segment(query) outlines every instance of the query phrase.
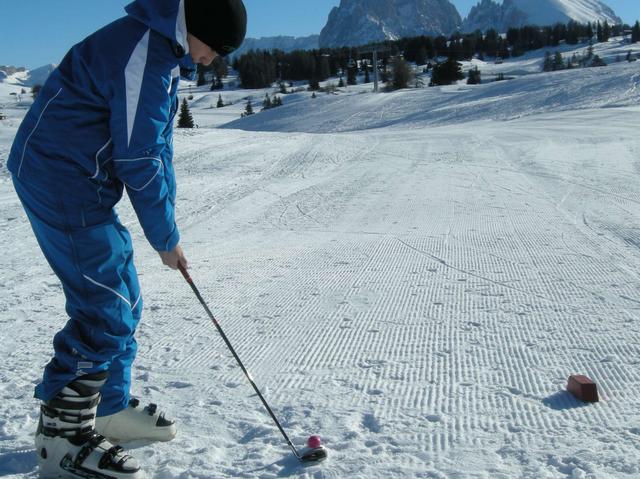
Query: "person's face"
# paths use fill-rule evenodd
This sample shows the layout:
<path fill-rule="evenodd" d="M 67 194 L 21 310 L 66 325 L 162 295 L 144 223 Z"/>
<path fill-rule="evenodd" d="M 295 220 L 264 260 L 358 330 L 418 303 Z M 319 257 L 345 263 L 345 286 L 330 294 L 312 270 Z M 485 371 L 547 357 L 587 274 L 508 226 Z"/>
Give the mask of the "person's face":
<path fill-rule="evenodd" d="M 213 61 L 218 55 L 215 51 L 196 37 L 189 33 L 188 32 L 187 38 L 190 54 L 194 63 L 199 64 L 206 66 L 210 65 Z"/>

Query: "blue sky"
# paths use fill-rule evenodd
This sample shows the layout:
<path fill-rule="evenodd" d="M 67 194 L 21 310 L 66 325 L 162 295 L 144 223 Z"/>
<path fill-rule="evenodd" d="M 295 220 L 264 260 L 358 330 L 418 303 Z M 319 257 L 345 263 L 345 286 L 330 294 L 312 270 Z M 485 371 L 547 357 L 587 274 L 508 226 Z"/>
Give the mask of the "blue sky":
<path fill-rule="evenodd" d="M 22 66 L 33 68 L 49 63 L 58 63 L 72 45 L 105 24 L 123 15 L 123 8 L 131 0 L 4 0 L 0 17 L 0 30 L 3 40 L 0 44 L 0 64 Z M 255 37 L 281 35 L 302 36 L 320 32 L 326 21 L 331 8 L 339 4 L 339 0 L 245 0 L 249 14 L 249 36 Z M 604 0 L 629 24 L 640 18 L 640 0 Z M 463 17 L 479 0 L 452 0 Z"/>

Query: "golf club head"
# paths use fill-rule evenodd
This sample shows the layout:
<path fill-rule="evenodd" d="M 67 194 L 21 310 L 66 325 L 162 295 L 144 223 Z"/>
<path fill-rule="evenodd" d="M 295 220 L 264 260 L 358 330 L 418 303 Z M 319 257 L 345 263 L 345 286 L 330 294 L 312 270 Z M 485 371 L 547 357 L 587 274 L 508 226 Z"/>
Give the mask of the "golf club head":
<path fill-rule="evenodd" d="M 320 462 L 326 459 L 328 454 L 324 446 L 319 446 L 321 447 L 305 450 L 300 457 L 301 462 L 309 464 L 310 463 Z"/>

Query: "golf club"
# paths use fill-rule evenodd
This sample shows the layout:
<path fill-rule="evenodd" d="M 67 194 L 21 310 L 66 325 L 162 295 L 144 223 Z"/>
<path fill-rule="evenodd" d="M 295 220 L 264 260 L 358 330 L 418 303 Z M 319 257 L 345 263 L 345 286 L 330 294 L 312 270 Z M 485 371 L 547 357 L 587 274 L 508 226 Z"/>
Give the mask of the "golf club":
<path fill-rule="evenodd" d="M 179 263 L 178 268 L 202 305 L 227 346 L 263 404 L 289 446 L 299 461 L 305 463 L 319 462 L 327 458 L 327 451 L 321 444 L 319 436 L 311 436 L 307 442 L 309 449 L 300 454 L 291 441 L 260 391 L 242 362 L 223 330 L 221 326 L 214 316 L 201 295 L 193 280 L 183 265 Z"/>

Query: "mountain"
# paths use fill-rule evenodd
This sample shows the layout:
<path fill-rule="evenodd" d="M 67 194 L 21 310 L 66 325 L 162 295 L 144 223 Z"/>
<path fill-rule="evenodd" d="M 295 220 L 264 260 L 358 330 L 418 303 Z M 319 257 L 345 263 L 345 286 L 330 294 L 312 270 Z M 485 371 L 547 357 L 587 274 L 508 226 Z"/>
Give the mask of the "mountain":
<path fill-rule="evenodd" d="M 319 48 L 319 34 L 303 37 L 279 36 L 274 37 L 252 38 L 246 38 L 240 48 L 233 53 L 232 57 L 238 57 L 251 50 L 269 50 L 278 49 L 286 52 L 290 52 L 296 50 L 311 50 Z"/>
<path fill-rule="evenodd" d="M 501 32 L 505 32 L 512 27 L 518 27 L 529 24 L 543 26 L 566 22 L 573 20 L 583 23 L 607 20 L 610 23 L 622 23 L 621 19 L 616 15 L 614 11 L 600 0 L 505 0 L 501 2 L 494 0 L 481 0 L 477 5 L 473 7 L 462 25 L 462 31 L 469 32 L 479 29 L 483 31 L 493 28 Z"/>
<path fill-rule="evenodd" d="M 35 85 L 43 85 L 52 71 L 58 66 L 54 64 L 49 64 L 30 71 L 28 73 L 28 77 L 23 81 L 23 85 L 31 87 Z"/>
<path fill-rule="evenodd" d="M 32 87 L 36 85 L 43 85 L 50 74 L 58 65 L 48 64 L 33 70 L 27 70 L 23 68 L 8 67 L 0 66 L 0 81 L 20 86 L 28 87 Z"/>
<path fill-rule="evenodd" d="M 4 66 L 6 65 L 0 65 L 0 72 L 4 72 L 5 76 L 9 76 L 19 72 L 24 72 L 26 69 L 23 67 L 17 67 L 10 65 Z"/>
<path fill-rule="evenodd" d="M 460 25 L 462 20 L 455 6 L 447 0 L 341 0 L 339 7 L 334 7 L 330 13 L 327 23 L 320 35 L 320 47 L 358 46 L 372 42 L 405 37 L 424 35 L 447 35 L 455 31 Z"/>

